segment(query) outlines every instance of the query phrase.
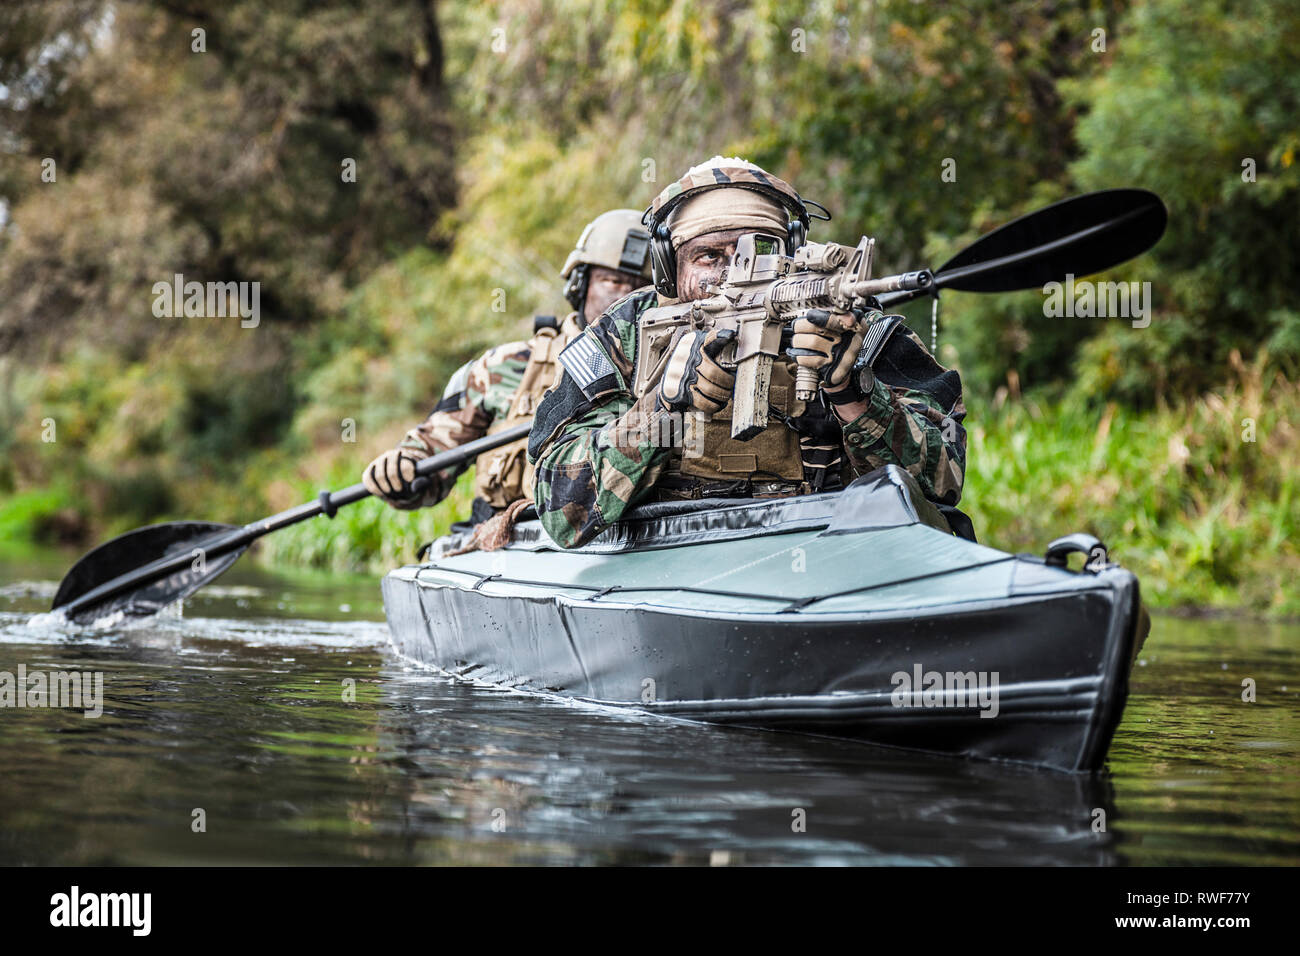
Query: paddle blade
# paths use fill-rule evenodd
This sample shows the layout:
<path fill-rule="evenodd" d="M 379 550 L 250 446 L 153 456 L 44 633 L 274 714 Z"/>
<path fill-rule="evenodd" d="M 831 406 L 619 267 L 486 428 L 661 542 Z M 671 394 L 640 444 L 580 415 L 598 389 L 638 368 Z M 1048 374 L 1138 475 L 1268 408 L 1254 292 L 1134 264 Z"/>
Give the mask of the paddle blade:
<path fill-rule="evenodd" d="M 1043 287 L 1047 282 L 1064 280 L 1068 273 L 1080 277 L 1106 270 L 1149 250 L 1162 236 L 1168 220 L 1165 206 L 1155 193 L 1138 189 L 1113 189 L 1089 193 L 1067 199 L 1021 217 L 986 234 L 935 271 L 935 284 L 942 288 L 976 292 L 1000 292 Z"/>
<path fill-rule="evenodd" d="M 238 530 L 235 526 L 204 522 L 175 522 L 144 527 L 112 539 L 91 551 L 73 566 L 64 578 L 52 604 L 52 611 L 71 605 L 68 615 L 76 623 L 86 623 L 121 613 L 128 617 L 148 616 L 189 595 L 224 572 L 245 551 L 243 547 L 210 558 L 204 548 Z M 143 568 L 160 559 L 182 556 L 192 557 L 177 570 L 155 579 L 141 578 L 128 588 L 101 600 L 85 601 L 79 599 L 100 587 L 118 581 L 128 583 Z"/>

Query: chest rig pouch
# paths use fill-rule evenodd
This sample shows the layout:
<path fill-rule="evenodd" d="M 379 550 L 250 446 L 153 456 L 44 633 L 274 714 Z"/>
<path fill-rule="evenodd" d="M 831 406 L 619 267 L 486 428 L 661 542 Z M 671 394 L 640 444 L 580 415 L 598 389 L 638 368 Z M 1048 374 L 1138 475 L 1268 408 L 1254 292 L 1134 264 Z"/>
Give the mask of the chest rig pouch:
<path fill-rule="evenodd" d="M 505 416 L 494 421 L 486 434 L 497 433 L 522 422 L 531 421 L 546 391 L 554 385 L 561 369 L 558 360 L 559 353 L 578 332 L 575 317 L 570 316 L 560 328 L 550 325 L 538 327 L 529 341 L 529 358 L 520 382 Z M 532 497 L 534 488 L 534 468 L 526 461 L 527 437 L 480 455 L 475 462 L 475 494 L 485 500 L 495 509 L 500 510 L 517 500 Z"/>
<path fill-rule="evenodd" d="M 783 356 L 773 362 L 769 395 L 770 420 L 768 426 L 747 442 L 731 438 L 732 401 L 706 422 L 697 414 L 685 414 L 680 433 L 683 438 L 680 447 L 674 447 L 668 471 L 706 482 L 735 482 L 743 480 L 799 483 L 805 478 L 798 434 L 781 419 L 800 417 L 806 411 L 806 403 L 796 399 L 793 362 Z M 686 304 L 649 309 L 638 323 L 638 340 L 633 389 L 639 399 L 657 386 L 672 350 L 681 336 L 695 331 L 701 317 Z"/>

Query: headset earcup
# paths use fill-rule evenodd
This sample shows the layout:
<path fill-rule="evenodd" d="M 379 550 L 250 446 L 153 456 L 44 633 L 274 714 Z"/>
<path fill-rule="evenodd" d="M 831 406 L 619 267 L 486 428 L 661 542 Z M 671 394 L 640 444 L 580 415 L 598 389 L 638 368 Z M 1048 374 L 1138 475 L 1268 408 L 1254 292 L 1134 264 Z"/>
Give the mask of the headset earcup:
<path fill-rule="evenodd" d="M 652 273 L 655 287 L 658 293 L 668 298 L 675 298 L 677 294 L 676 271 L 676 259 L 671 240 L 671 232 L 665 224 L 656 225 L 651 245 Z"/>
<path fill-rule="evenodd" d="M 586 283 L 584 281 L 587 269 L 586 264 L 578 264 L 571 272 L 565 283 L 562 292 L 565 298 L 575 310 L 581 312 L 585 304 Z"/>
<path fill-rule="evenodd" d="M 797 249 L 805 244 L 807 235 L 807 226 L 800 220 L 794 220 L 787 223 L 787 254 L 792 256 Z"/>

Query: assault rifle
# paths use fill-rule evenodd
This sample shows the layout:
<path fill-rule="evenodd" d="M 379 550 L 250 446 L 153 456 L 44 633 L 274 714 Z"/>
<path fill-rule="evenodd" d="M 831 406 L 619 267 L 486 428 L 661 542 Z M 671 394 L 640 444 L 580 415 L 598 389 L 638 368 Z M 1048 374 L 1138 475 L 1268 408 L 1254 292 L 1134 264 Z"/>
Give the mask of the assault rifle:
<path fill-rule="evenodd" d="M 742 235 L 724 279 L 705 299 L 650 309 L 639 320 L 636 373 L 633 388 L 638 398 L 657 382 L 673 344 L 684 331 L 718 327 L 734 329 L 737 335 L 718 360 L 735 368 L 736 382 L 733 398 L 732 437 L 748 441 L 768 424 L 768 398 L 772 363 L 782 348 L 781 338 L 787 324 L 814 308 L 845 313 L 855 308 L 889 307 L 945 288 L 973 292 L 1000 292 L 1036 288 L 1071 275 L 1081 277 L 1108 269 L 1149 249 L 1162 235 L 1168 218 L 1164 205 L 1152 192 L 1115 188 L 1074 197 L 1023 216 L 981 237 L 935 271 L 925 270 L 871 279 L 874 240 L 864 236 L 855 248 L 835 243 L 810 243 L 785 256 L 782 241 L 760 232 Z M 818 391 L 818 372 L 800 368 L 795 379 L 796 399 L 810 401 Z"/>
<path fill-rule="evenodd" d="M 741 236 L 722 284 L 710 287 L 711 297 L 691 302 L 655 308 L 643 314 L 639 324 L 637 384 L 648 384 L 656 378 L 679 329 L 726 328 L 738 333 L 719 357 L 720 364 L 735 370 L 731 437 L 746 442 L 767 427 L 772 363 L 782 350 L 782 331 L 813 308 L 838 312 L 877 307 L 875 296 L 890 292 L 926 292 L 934 280 L 929 270 L 871 279 L 875 240 L 864 236 L 855 248 L 836 243 L 807 243 L 790 256 L 781 253 L 781 241 L 759 232 Z M 819 371 L 800 367 L 795 375 L 796 398 L 804 402 L 816 398 Z"/>

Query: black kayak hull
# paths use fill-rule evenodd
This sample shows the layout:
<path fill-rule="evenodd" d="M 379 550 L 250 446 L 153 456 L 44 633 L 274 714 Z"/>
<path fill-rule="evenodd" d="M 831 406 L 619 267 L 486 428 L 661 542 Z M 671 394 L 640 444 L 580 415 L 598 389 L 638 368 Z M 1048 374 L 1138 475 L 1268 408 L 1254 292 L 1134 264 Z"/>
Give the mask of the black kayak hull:
<path fill-rule="evenodd" d="M 802 548 L 866 549 L 901 540 L 968 558 L 919 582 L 867 586 L 865 595 L 821 601 L 785 594 L 779 609 L 725 591 L 706 603 L 690 584 L 650 587 L 618 578 L 619 563 L 656 542 L 643 536 L 621 553 L 576 556 L 532 547 L 474 556 L 451 556 L 393 571 L 382 584 L 394 645 L 401 656 L 459 677 L 670 717 L 747 727 L 827 735 L 957 756 L 1011 761 L 1070 772 L 1100 768 L 1125 705 L 1129 672 L 1142 618 L 1136 578 L 1112 564 L 1094 573 L 1069 572 L 1028 556 L 1012 556 L 955 540 L 914 515 L 912 520 L 853 528 L 846 534 L 831 514 L 818 534 L 815 520 L 800 533 L 782 525 L 744 541 L 747 555 L 794 541 Z M 657 552 L 666 561 L 696 563 L 699 580 L 709 572 L 719 533 L 715 527 L 689 547 Z M 892 493 L 909 509 L 907 481 L 893 474 L 871 494 Z M 830 502 L 842 515 L 847 502 Z"/>

